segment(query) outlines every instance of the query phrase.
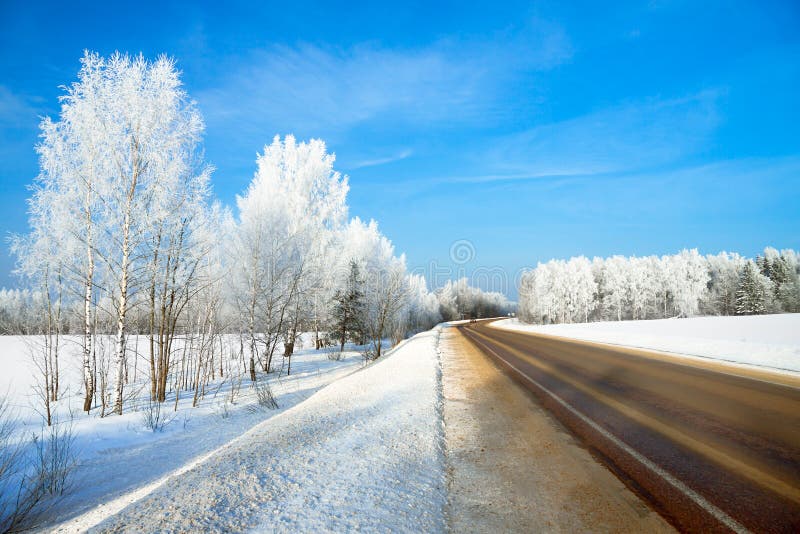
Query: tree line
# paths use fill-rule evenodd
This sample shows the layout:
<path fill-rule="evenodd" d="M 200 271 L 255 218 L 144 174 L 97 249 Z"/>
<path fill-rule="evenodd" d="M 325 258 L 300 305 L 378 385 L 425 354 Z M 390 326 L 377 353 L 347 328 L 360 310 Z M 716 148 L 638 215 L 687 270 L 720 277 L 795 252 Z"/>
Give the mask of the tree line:
<path fill-rule="evenodd" d="M 519 316 L 523 321 L 541 324 L 685 317 L 697 315 L 742 315 L 790 312 L 800 312 L 800 258 L 793 249 L 779 250 L 767 246 L 762 255 L 750 260 L 735 253 L 722 252 L 716 255 L 701 256 L 696 249 L 683 251 L 674 255 L 639 257 L 614 256 L 607 258 L 574 257 L 568 260 L 550 260 L 525 273 L 521 278 L 519 286 Z"/>

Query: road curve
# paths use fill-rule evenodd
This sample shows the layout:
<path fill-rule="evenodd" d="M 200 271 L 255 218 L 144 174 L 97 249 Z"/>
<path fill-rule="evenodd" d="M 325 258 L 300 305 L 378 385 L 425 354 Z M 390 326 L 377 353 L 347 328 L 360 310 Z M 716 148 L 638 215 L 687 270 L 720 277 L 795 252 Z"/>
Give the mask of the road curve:
<path fill-rule="evenodd" d="M 712 364 L 700 364 L 647 351 L 496 328 L 485 321 L 458 327 L 463 334 L 525 386 L 599 457 L 619 478 L 640 495 L 680 530 L 694 532 L 800 532 L 800 381 L 793 377 Z"/>

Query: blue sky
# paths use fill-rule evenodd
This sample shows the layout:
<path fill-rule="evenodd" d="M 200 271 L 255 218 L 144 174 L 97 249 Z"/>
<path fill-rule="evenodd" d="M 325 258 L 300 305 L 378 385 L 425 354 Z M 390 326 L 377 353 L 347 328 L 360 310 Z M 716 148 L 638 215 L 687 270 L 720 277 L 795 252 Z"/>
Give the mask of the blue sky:
<path fill-rule="evenodd" d="M 557 256 L 672 253 L 684 247 L 698 247 L 703 253 L 731 250 L 754 256 L 764 245 L 800 248 L 800 5 L 796 2 L 700 2 L 662 1 L 623 3 L 504 2 L 374 3 L 357 4 L 189 2 L 118 4 L 110 2 L 3 2 L 0 12 L 0 233 L 25 232 L 27 186 L 38 172 L 35 153 L 39 116 L 56 114 L 59 86 L 74 81 L 83 49 L 109 54 L 116 50 L 154 57 L 162 52 L 176 58 L 189 94 L 196 99 L 207 123 L 206 156 L 217 168 L 213 181 L 216 195 L 229 205 L 253 177 L 255 154 L 276 134 L 323 138 L 337 157 L 337 168 L 351 177 L 350 214 L 375 219 L 415 268 L 456 267 L 456 272 L 501 268 L 512 278 L 521 267 Z M 455 265 L 449 259 L 452 242 L 469 239 L 476 254 L 468 263 Z M 0 255 L 0 285 L 10 285 L 12 262 L 5 250 Z"/>

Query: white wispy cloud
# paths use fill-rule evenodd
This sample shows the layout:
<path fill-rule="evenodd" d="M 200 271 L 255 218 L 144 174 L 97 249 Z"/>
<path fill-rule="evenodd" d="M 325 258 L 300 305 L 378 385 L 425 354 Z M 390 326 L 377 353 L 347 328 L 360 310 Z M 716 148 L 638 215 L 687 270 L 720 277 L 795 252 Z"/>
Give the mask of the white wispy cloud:
<path fill-rule="evenodd" d="M 519 173 L 515 174 L 486 174 L 447 176 L 440 176 L 419 181 L 419 184 L 439 185 L 444 184 L 479 184 L 491 182 L 510 182 L 532 180 L 544 180 L 555 185 L 583 180 L 609 179 L 616 180 L 623 180 L 633 183 L 644 184 L 655 181 L 662 182 L 679 180 L 684 182 L 699 181 L 714 181 L 721 180 L 733 182 L 745 181 L 755 183 L 767 179 L 779 181 L 796 177 L 800 172 L 800 157 L 793 156 L 766 158 L 742 158 L 718 160 L 700 164 L 686 164 L 664 169 L 640 169 L 623 171 L 578 173 L 540 174 Z"/>
<path fill-rule="evenodd" d="M 413 155 L 413 150 L 409 149 L 405 149 L 395 154 L 383 157 L 374 158 L 361 160 L 349 166 L 350 169 L 355 169 L 378 166 L 387 164 L 406 159 L 412 155 Z"/>
<path fill-rule="evenodd" d="M 559 181 L 592 177 L 599 179 L 632 175 L 653 176 L 667 168 L 682 168 L 691 164 L 687 161 L 710 146 L 721 117 L 717 102 L 724 90 L 706 90 L 678 98 L 661 99 L 654 98 L 611 106 L 567 120 L 544 124 L 518 133 L 490 139 L 464 151 L 469 157 L 464 166 L 454 169 L 450 175 L 438 175 L 401 180 L 402 184 L 413 184 L 424 187 L 446 184 L 472 184 L 534 180 Z"/>
<path fill-rule="evenodd" d="M 344 49 L 307 44 L 272 46 L 250 52 L 232 62 L 217 84 L 195 93 L 209 123 L 225 124 L 235 131 L 259 131 L 267 126 L 273 132 L 317 132 L 344 131 L 373 120 L 390 125 L 453 125 L 485 120 L 495 105 L 498 92 L 518 72 L 550 68 L 569 59 L 572 52 L 567 37 L 559 27 L 535 20 L 517 32 L 481 42 L 464 43 L 455 38 L 446 38 L 425 47 L 410 49 L 387 48 L 369 42 Z"/>
<path fill-rule="evenodd" d="M 503 179 L 516 176 L 543 176 L 592 175 L 625 172 L 679 162 L 684 158 L 707 148 L 721 119 L 717 101 L 722 92 L 718 90 L 707 90 L 681 98 L 657 99 L 620 104 L 567 120 L 543 125 L 496 140 L 482 157 L 492 165 L 491 175 Z"/>
<path fill-rule="evenodd" d="M 388 111 L 405 113 L 414 116 L 429 116 L 462 104 L 474 89 L 475 80 L 471 73 L 448 64 L 441 54 L 429 51 L 413 54 L 371 49 L 366 47 L 344 52 L 332 52 L 308 45 L 297 48 L 277 47 L 267 52 L 256 52 L 247 66 L 233 74 L 226 85 L 200 94 L 199 99 L 211 113 L 222 113 L 225 117 L 246 116 L 279 124 L 311 129 L 328 128 L 332 126 L 347 127 Z"/>

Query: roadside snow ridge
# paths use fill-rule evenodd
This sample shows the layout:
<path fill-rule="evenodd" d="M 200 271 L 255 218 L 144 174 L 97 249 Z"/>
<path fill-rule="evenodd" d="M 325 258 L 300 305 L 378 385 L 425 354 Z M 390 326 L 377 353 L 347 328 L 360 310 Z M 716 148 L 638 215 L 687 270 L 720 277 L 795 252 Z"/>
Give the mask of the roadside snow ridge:
<path fill-rule="evenodd" d="M 370 531 L 425 532 L 444 530 L 444 505 L 446 498 L 442 427 L 439 418 L 439 365 L 437 351 L 439 328 L 416 335 L 383 359 L 324 388 L 304 402 L 263 423 L 191 469 L 171 479 L 135 503 L 95 527 L 94 531 L 137 532 L 216 531 L 303 532 L 366 530 Z"/>

